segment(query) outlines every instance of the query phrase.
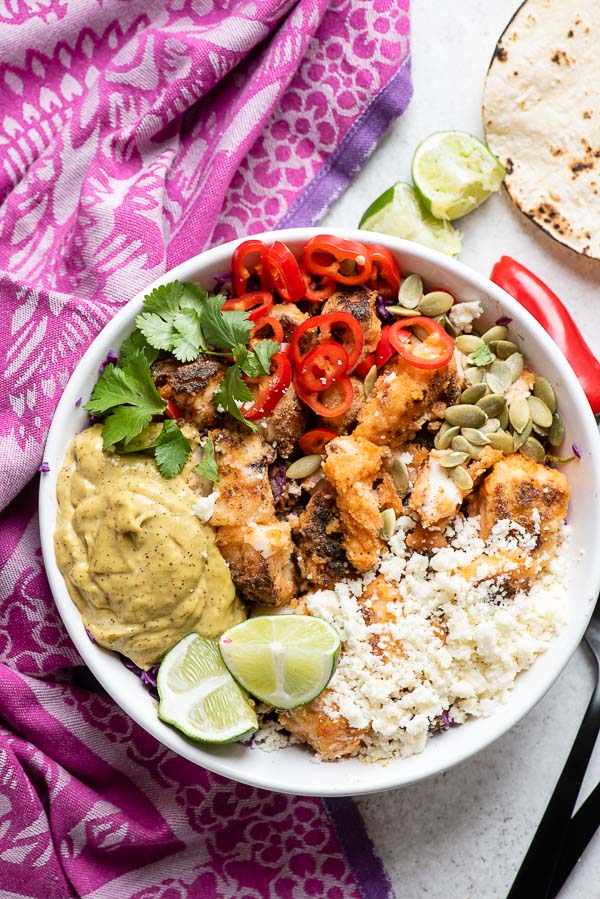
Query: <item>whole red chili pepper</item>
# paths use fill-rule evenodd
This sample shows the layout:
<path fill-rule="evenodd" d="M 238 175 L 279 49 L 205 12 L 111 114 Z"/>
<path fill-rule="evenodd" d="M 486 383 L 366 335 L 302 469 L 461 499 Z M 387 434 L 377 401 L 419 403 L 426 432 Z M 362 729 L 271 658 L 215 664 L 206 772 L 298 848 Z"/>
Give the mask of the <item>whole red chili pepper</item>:
<path fill-rule="evenodd" d="M 590 349 L 568 311 L 561 301 L 543 281 L 511 257 L 503 256 L 493 267 L 490 279 L 517 300 L 542 326 L 553 339 L 570 363 L 584 390 L 594 414 L 600 414 L 600 362 Z"/>

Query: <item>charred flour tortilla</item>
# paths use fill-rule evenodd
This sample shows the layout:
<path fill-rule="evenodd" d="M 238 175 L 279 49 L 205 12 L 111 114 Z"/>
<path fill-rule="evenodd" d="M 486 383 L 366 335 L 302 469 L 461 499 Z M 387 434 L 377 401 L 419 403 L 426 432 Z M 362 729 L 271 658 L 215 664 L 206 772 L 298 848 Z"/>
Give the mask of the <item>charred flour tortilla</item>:
<path fill-rule="evenodd" d="M 511 197 L 522 211 L 557 240 L 584 255 L 600 259 L 600 0 L 528 0 L 518 10 L 497 45 L 485 84 L 483 109 L 485 133 L 489 147 L 507 168 L 505 183 Z"/>

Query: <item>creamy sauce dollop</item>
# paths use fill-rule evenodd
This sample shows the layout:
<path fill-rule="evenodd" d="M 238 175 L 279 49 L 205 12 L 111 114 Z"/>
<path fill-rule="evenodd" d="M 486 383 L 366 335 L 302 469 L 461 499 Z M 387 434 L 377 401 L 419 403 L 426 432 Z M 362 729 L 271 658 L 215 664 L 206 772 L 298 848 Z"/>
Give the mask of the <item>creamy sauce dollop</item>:
<path fill-rule="evenodd" d="M 57 483 L 58 510 L 55 534 L 55 555 L 71 596 L 82 615 L 85 626 L 100 645 L 122 653 L 143 669 L 151 668 L 180 639 L 193 632 L 214 638 L 247 616 L 236 593 L 227 564 L 215 544 L 214 531 L 194 514 L 193 507 L 199 498 L 186 483 L 186 470 L 169 481 L 161 476 L 152 458 L 141 454 L 120 455 L 102 451 L 102 426 L 96 425 L 75 436 L 68 450 Z"/>

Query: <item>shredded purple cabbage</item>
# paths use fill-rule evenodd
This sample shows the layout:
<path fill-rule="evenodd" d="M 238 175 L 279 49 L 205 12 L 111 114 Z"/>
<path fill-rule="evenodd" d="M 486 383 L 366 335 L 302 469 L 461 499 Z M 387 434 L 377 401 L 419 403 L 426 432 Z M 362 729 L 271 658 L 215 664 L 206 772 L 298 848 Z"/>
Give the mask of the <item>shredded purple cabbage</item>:
<path fill-rule="evenodd" d="M 117 353 L 110 348 L 105 358 L 101 364 L 99 368 L 99 373 L 102 374 L 108 364 L 114 364 L 118 361 L 118 357 Z"/>
<path fill-rule="evenodd" d="M 285 494 L 287 490 L 288 482 L 286 475 L 286 467 L 282 465 L 276 468 L 270 475 L 270 482 L 274 498 L 277 503 Z"/>
<path fill-rule="evenodd" d="M 229 284 L 231 280 L 231 276 L 229 272 L 224 272 L 213 276 L 214 282 L 215 282 L 214 289 L 218 291 L 227 284 Z"/>
<path fill-rule="evenodd" d="M 582 452 L 578 446 L 574 443 L 572 445 L 572 450 L 575 456 L 580 460 L 582 456 Z"/>
<path fill-rule="evenodd" d="M 442 714 L 432 719 L 429 728 L 429 734 L 435 734 L 442 733 L 455 726 L 455 722 L 450 717 L 448 710 L 443 710 Z"/>
<path fill-rule="evenodd" d="M 498 318 L 495 323 L 497 325 L 509 325 L 513 320 L 511 317 L 504 315 Z"/>
<path fill-rule="evenodd" d="M 159 665 L 157 664 L 147 671 L 143 670 L 129 659 L 124 656 L 120 656 L 121 660 L 125 667 L 137 676 L 153 698 L 158 699 L 159 697 L 157 689 L 157 676 Z"/>
<path fill-rule="evenodd" d="M 381 295 L 378 295 L 375 304 L 375 311 L 379 318 L 383 322 L 388 322 L 395 319 L 393 315 L 388 309 L 387 306 L 393 304 L 393 301 L 386 302 Z"/>
<path fill-rule="evenodd" d="M 85 627 L 85 631 L 87 635 L 91 642 L 95 644 L 97 642 L 94 637 L 92 633 L 86 628 Z"/>
<path fill-rule="evenodd" d="M 47 473 L 50 471 L 50 467 L 48 462 L 47 461 L 43 461 L 38 467 L 38 471 L 42 473 Z"/>

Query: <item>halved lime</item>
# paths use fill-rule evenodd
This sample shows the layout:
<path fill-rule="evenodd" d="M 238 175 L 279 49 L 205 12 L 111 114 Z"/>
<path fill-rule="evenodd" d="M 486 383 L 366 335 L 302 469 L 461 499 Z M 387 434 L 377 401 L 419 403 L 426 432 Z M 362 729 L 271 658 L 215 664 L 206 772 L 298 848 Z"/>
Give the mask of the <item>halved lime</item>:
<path fill-rule="evenodd" d="M 309 702 L 321 693 L 331 679 L 338 662 L 340 650 L 340 639 L 334 628 L 322 619 L 304 615 L 281 614 L 251 618 L 231 628 L 221 636 L 219 643 L 224 661 L 235 678 L 248 692 L 265 703 L 280 709 L 291 709 Z"/>
<path fill-rule="evenodd" d="M 446 220 L 453 220 L 465 215 L 479 206 L 493 193 L 499 190 L 505 175 L 505 169 L 484 143 L 469 133 L 461 131 L 441 131 L 432 134 L 417 146 L 412 163 L 412 174 L 413 182 L 422 202 L 435 217 Z"/>
<path fill-rule="evenodd" d="M 457 255 L 462 250 L 461 235 L 450 223 L 436 218 L 423 206 L 414 188 L 404 182 L 396 182 L 370 205 L 361 218 L 359 228 L 391 235 L 414 241 L 449 255 Z"/>
<path fill-rule="evenodd" d="M 241 739 L 258 729 L 258 722 L 252 703 L 230 674 L 222 659 L 217 640 L 191 634 L 184 638 L 167 653 L 160 666 L 157 678 L 159 697 L 158 715 L 165 722 L 171 724 L 192 739 L 212 743 L 226 743 Z"/>

